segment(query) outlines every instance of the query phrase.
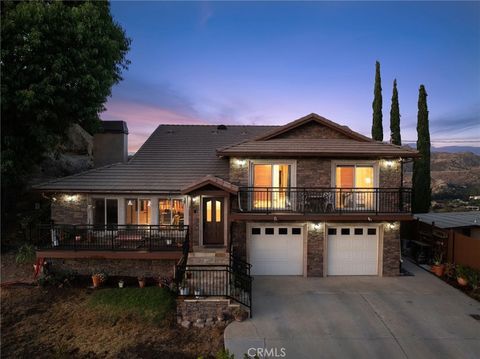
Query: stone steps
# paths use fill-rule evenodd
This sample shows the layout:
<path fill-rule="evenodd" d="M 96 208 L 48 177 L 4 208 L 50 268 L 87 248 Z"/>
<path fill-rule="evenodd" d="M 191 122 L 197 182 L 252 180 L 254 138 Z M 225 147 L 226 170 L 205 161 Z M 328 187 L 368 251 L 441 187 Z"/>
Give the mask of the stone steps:
<path fill-rule="evenodd" d="M 209 251 L 196 251 L 189 253 L 188 257 L 187 266 L 198 265 L 229 265 L 229 254 L 223 250 Z"/>

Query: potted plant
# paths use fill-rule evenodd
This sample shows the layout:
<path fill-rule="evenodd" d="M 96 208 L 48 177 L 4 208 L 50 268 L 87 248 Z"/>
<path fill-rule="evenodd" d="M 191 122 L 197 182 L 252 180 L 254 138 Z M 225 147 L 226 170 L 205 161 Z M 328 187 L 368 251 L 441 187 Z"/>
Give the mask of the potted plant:
<path fill-rule="evenodd" d="M 166 239 L 166 244 L 167 246 L 171 246 L 172 244 L 172 239 Z"/>
<path fill-rule="evenodd" d="M 234 309 L 232 313 L 235 319 L 235 320 L 240 322 L 245 320 L 248 316 L 248 312 L 243 309 L 244 308 L 238 307 Z"/>
<path fill-rule="evenodd" d="M 92 276 L 93 287 L 96 288 L 100 287 L 102 284 L 106 282 L 107 278 L 107 276 L 105 272 L 99 271 L 97 271 L 93 273 Z"/>
<path fill-rule="evenodd" d="M 118 283 L 119 288 L 123 288 L 124 286 L 124 281 L 123 280 L 119 280 Z"/>
<path fill-rule="evenodd" d="M 143 276 L 139 276 L 138 279 L 139 286 L 140 288 L 144 288 L 146 284 L 146 278 Z"/>
<path fill-rule="evenodd" d="M 181 283 L 180 285 L 179 292 L 180 290 L 180 295 L 184 296 L 188 296 L 189 294 L 189 287 L 188 289 L 186 278 L 184 278 Z"/>
<path fill-rule="evenodd" d="M 194 292 L 195 297 L 198 299 L 200 298 L 202 292 L 201 289 L 195 289 Z"/>
<path fill-rule="evenodd" d="M 469 270 L 468 277 L 468 282 L 472 288 L 473 292 L 477 291 L 480 285 L 480 271 L 479 271 L 472 268 Z"/>
<path fill-rule="evenodd" d="M 445 264 L 442 263 L 443 256 L 443 252 L 439 252 L 435 255 L 434 259 L 434 263 L 431 267 L 432 272 L 436 275 L 440 277 L 443 276 L 443 275 L 445 271 Z"/>
<path fill-rule="evenodd" d="M 465 266 L 461 265 L 457 265 L 456 268 L 456 275 L 458 284 L 462 286 L 466 286 L 468 283 L 468 268 Z"/>

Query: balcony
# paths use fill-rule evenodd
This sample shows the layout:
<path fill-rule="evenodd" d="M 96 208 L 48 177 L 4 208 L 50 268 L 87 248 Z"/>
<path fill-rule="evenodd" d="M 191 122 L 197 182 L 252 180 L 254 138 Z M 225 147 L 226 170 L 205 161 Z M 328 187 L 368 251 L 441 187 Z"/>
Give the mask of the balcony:
<path fill-rule="evenodd" d="M 37 228 L 36 245 L 39 250 L 62 250 L 85 251 L 145 251 L 149 252 L 160 251 L 182 251 L 184 245 L 188 245 L 188 226 L 184 225 L 73 225 L 54 224 L 50 225 L 41 225 Z"/>
<path fill-rule="evenodd" d="M 233 204 L 232 211 L 240 213 L 250 213 L 273 214 L 277 213 L 322 214 L 351 214 L 360 213 L 385 214 L 398 213 L 407 214 L 411 213 L 411 188 L 329 188 L 271 187 L 267 188 L 253 187 L 244 187 L 239 190 L 237 202 Z"/>

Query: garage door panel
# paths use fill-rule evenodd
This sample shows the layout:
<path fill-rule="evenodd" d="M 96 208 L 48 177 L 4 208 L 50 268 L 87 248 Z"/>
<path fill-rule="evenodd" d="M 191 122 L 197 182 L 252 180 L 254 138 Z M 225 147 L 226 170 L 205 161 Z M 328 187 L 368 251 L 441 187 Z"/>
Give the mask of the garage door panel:
<path fill-rule="evenodd" d="M 338 227 L 335 235 L 328 235 L 327 252 L 327 262 L 328 260 L 327 271 L 328 275 L 378 275 L 378 235 L 367 235 L 367 228 L 364 228 L 362 234 L 356 234 L 352 227 L 348 234 L 342 235 L 340 229 L 346 227 Z"/>
<path fill-rule="evenodd" d="M 265 227 L 261 227 L 261 234 L 250 235 L 247 241 L 249 256 L 249 262 L 253 265 L 251 270 L 253 275 L 301 275 L 303 272 L 303 235 L 292 235 L 292 227 L 284 225 L 278 226 L 274 226 L 268 225 L 268 228 L 274 228 L 274 234 L 265 235 Z M 288 228 L 288 234 L 279 234 L 279 228 Z"/>

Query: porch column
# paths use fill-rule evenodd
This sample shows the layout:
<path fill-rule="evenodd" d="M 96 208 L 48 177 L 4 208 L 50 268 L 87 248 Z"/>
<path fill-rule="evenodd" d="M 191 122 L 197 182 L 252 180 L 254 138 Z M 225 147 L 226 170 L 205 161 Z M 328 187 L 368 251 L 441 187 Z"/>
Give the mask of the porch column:
<path fill-rule="evenodd" d="M 125 211 L 125 198 L 123 197 L 119 197 L 118 199 L 117 197 L 118 203 L 118 224 L 120 225 L 124 225 L 125 223 L 125 216 L 126 218 Z"/>
<path fill-rule="evenodd" d="M 190 207 L 191 197 L 189 196 L 185 196 L 183 197 L 184 205 L 184 223 L 185 225 L 189 225 L 190 219 Z"/>
<path fill-rule="evenodd" d="M 152 197 L 151 200 L 151 225 L 158 225 L 159 215 L 159 198 L 157 197 Z"/>

